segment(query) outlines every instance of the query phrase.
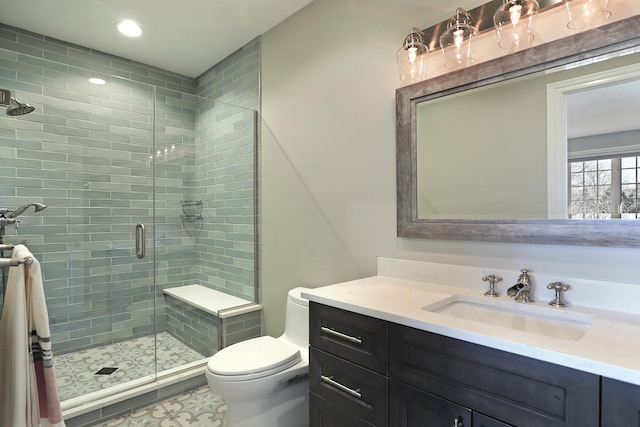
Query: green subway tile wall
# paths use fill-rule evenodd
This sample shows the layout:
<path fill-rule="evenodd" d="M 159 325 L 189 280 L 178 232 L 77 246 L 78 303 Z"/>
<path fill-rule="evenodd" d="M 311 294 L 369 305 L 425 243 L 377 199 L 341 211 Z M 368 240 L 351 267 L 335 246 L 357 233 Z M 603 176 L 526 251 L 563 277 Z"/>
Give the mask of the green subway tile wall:
<path fill-rule="evenodd" d="M 215 99 L 215 104 L 204 102 L 198 108 L 199 118 L 198 122 L 203 124 L 196 133 L 196 168 L 197 198 L 204 201 L 204 227 L 196 246 L 196 253 L 199 258 L 197 275 L 199 283 L 256 303 L 256 234 L 256 169 L 256 146 L 257 112 L 260 107 L 259 74 L 260 40 L 255 39 L 212 68 L 197 79 L 197 92 L 201 99 Z"/>
<path fill-rule="evenodd" d="M 20 117 L 0 116 L 0 208 L 13 208 L 31 202 L 47 203 L 48 209 L 35 214 L 31 208 L 20 216 L 20 228 L 6 226 L 5 243 L 25 243 L 41 262 L 55 353 L 59 354 L 163 331 L 165 326 L 163 288 L 198 283 L 255 302 L 255 180 L 256 118 L 259 107 L 259 38 L 251 42 L 198 78 L 191 78 L 0 24 L 0 87 L 10 89 L 18 99 L 36 106 L 36 112 Z M 141 261 L 135 257 L 134 227 L 137 223 L 147 224 L 147 257 Z M 183 220 L 182 200 L 203 200 L 202 221 L 192 222 Z M 95 86 L 86 82 L 93 75 L 107 80 L 106 86 Z"/>

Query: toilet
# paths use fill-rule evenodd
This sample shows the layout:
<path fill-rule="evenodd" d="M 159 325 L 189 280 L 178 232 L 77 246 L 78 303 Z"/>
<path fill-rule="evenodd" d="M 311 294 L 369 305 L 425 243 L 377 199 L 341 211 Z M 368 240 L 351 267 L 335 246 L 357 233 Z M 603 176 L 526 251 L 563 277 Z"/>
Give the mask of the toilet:
<path fill-rule="evenodd" d="M 309 412 L 308 389 L 308 369 L 309 365 L 308 350 L 308 300 L 302 298 L 301 293 L 308 288 L 297 287 L 288 292 L 284 333 L 278 338 L 264 336 L 243 341 L 220 350 L 211 357 L 207 365 L 206 376 L 210 388 L 227 402 L 226 427 L 308 427 Z"/>

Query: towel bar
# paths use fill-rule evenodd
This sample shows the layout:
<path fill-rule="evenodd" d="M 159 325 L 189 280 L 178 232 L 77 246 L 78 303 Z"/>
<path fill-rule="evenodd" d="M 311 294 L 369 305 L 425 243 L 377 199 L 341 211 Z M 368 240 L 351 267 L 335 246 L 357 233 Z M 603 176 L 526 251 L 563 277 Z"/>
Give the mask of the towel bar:
<path fill-rule="evenodd" d="M 6 258 L 0 258 L 0 268 L 4 268 L 8 267 L 17 266 L 23 264 L 30 265 L 33 261 L 31 257 L 25 257 L 23 260 Z"/>

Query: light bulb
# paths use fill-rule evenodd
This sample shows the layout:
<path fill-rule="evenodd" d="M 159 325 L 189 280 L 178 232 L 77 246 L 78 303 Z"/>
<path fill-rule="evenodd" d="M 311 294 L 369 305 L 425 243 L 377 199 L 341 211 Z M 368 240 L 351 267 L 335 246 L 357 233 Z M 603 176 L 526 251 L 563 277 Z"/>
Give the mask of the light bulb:
<path fill-rule="evenodd" d="M 514 5 L 509 8 L 509 12 L 510 18 L 512 25 L 516 26 L 517 25 L 519 21 L 521 16 L 522 6 L 520 5 Z"/>
<path fill-rule="evenodd" d="M 462 45 L 464 38 L 464 31 L 463 29 L 459 29 L 453 32 L 454 42 L 454 43 L 457 49 L 459 49 Z"/>
<path fill-rule="evenodd" d="M 417 48 L 413 47 L 407 48 L 408 54 L 409 63 L 414 64 L 417 57 Z"/>

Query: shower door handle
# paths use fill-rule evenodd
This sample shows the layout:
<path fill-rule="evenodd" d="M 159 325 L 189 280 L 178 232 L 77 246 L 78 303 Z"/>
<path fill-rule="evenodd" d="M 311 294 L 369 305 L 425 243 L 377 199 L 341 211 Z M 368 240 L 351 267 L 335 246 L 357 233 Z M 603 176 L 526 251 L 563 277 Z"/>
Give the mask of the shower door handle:
<path fill-rule="evenodd" d="M 136 254 L 137 258 L 142 259 L 146 256 L 146 232 L 144 224 L 138 223 L 135 230 L 136 246 Z"/>

